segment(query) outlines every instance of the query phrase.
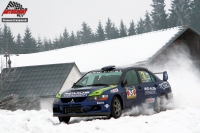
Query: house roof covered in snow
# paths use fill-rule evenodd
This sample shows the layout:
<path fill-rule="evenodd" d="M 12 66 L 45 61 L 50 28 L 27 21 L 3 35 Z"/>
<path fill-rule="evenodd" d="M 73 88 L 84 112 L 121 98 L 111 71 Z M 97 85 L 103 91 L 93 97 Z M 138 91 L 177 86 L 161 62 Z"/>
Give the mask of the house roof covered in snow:
<path fill-rule="evenodd" d="M 33 65 L 52 64 L 60 63 L 75 62 L 79 68 L 81 72 L 84 72 L 103 67 L 109 65 L 121 66 L 134 64 L 140 62 L 148 62 L 150 61 L 169 45 L 185 31 L 190 27 L 174 27 L 176 28 L 171 28 L 152 32 L 141 34 L 110 40 L 93 43 L 85 44 L 54 50 L 44 52 L 29 54 L 22 54 L 18 56 L 11 56 L 12 66 L 29 66 Z"/>
<path fill-rule="evenodd" d="M 34 66 L 18 67 L 10 69 L 7 68 L 2 70 L 3 84 L 3 88 L 1 88 L 2 93 L 0 93 L 0 98 L 4 97 L 11 94 L 16 94 L 20 97 L 34 96 L 45 97 L 55 96 L 60 90 L 61 89 L 73 66 L 77 64 L 74 63 L 66 63 L 62 64 L 58 64 L 44 65 Z"/>

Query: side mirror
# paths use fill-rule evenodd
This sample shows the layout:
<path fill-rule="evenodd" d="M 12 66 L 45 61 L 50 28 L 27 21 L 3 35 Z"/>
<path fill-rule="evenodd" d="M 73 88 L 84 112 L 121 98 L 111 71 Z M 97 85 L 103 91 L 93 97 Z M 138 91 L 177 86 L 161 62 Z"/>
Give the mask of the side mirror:
<path fill-rule="evenodd" d="M 168 76 L 167 71 L 164 71 L 163 74 L 163 81 L 167 81 L 168 80 Z"/>
<path fill-rule="evenodd" d="M 121 81 L 121 86 L 124 87 L 127 83 L 127 79 L 126 81 L 125 79 Z"/>

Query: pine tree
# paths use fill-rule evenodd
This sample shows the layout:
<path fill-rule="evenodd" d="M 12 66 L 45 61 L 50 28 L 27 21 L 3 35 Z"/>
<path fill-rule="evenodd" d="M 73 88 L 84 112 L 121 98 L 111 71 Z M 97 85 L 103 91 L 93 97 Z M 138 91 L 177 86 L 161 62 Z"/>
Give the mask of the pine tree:
<path fill-rule="evenodd" d="M 111 39 L 114 39 L 119 38 L 119 31 L 115 25 L 116 24 L 112 23 L 111 32 L 110 31 L 111 37 Z"/>
<path fill-rule="evenodd" d="M 49 47 L 51 50 L 54 49 L 53 46 L 52 41 L 49 39 L 48 41 Z"/>
<path fill-rule="evenodd" d="M 169 28 L 177 26 L 178 17 L 177 10 L 176 12 L 177 6 L 175 6 L 179 4 L 177 4 L 178 0 L 175 0 L 171 2 L 171 9 L 169 9 L 170 13 L 169 14 L 168 22 Z"/>
<path fill-rule="evenodd" d="M 8 32 L 8 27 L 5 23 L 2 31 L 2 45 L 3 43 L 2 48 L 3 54 L 5 54 L 5 52 L 8 52 L 8 41 L 7 37 L 8 35 L 7 36 Z"/>
<path fill-rule="evenodd" d="M 178 17 L 178 23 L 177 21 L 178 25 L 191 25 L 191 19 L 190 21 L 191 14 L 191 10 L 189 4 L 190 6 L 190 0 L 181 0 L 179 1 L 180 9 L 180 15 L 179 13 L 180 17 Z"/>
<path fill-rule="evenodd" d="M 127 35 L 127 30 L 125 24 L 124 26 L 122 19 L 120 23 L 120 28 L 119 37 L 126 37 Z"/>
<path fill-rule="evenodd" d="M 164 0 L 153 0 L 153 4 L 151 5 L 153 8 L 153 12 L 152 10 L 151 15 L 153 23 L 153 30 L 157 30 L 164 29 L 168 28 L 167 13 L 166 15 L 164 8 L 165 8 L 165 5 Z"/>
<path fill-rule="evenodd" d="M 130 24 L 130 26 L 128 30 L 128 36 L 135 35 L 136 35 L 135 26 L 135 25 L 133 21 L 131 21 Z"/>
<path fill-rule="evenodd" d="M 43 48 L 43 43 L 40 36 L 39 36 L 36 43 L 37 47 L 37 51 L 39 52 L 44 51 Z"/>
<path fill-rule="evenodd" d="M 111 32 L 112 28 L 112 23 L 110 19 L 108 17 L 108 21 L 106 22 L 105 31 L 105 35 L 107 40 L 112 39 L 112 32 L 111 34 L 112 30 Z"/>
<path fill-rule="evenodd" d="M 200 31 L 200 23 L 199 25 L 200 17 L 200 0 L 193 0 L 191 3 L 191 26 L 195 28 L 199 33 Z"/>
<path fill-rule="evenodd" d="M 99 41 L 104 41 L 105 39 L 105 37 L 104 30 L 100 21 L 99 22 L 96 33 L 96 40 Z"/>
<path fill-rule="evenodd" d="M 37 50 L 39 50 L 37 46 L 37 42 L 35 38 L 32 38 L 33 42 L 32 43 L 32 50 L 33 48 L 32 52 L 34 53 L 39 51 Z"/>
<path fill-rule="evenodd" d="M 140 18 L 139 22 L 138 22 L 136 30 L 137 32 L 137 34 L 141 34 L 145 32 L 144 24 L 144 20 L 143 22 L 142 18 Z"/>
<path fill-rule="evenodd" d="M 69 45 L 69 32 L 68 34 L 66 27 L 63 33 L 63 47 L 68 47 Z"/>
<path fill-rule="evenodd" d="M 94 36 L 90 27 L 84 22 L 83 22 L 82 26 L 82 30 L 80 31 L 81 39 L 81 43 L 84 44 L 93 42 L 94 38 Z"/>
<path fill-rule="evenodd" d="M 4 51 L 6 51 L 10 53 L 10 54 L 14 54 L 15 52 L 15 45 L 14 38 L 10 29 L 10 27 L 8 27 L 5 23 L 3 31 L 3 47 Z"/>
<path fill-rule="evenodd" d="M 59 43 L 59 39 L 56 37 L 53 42 L 53 49 L 59 49 L 60 48 Z M 47 48 L 48 49 L 49 49 L 48 45 Z M 47 42 L 47 41 L 46 40 L 46 42 Z"/>
<path fill-rule="evenodd" d="M 48 40 L 49 39 L 44 38 L 43 43 L 44 41 L 43 46 L 43 51 L 48 51 L 52 49 L 52 47 Z"/>
<path fill-rule="evenodd" d="M 144 23 L 144 28 L 145 32 L 151 32 L 152 30 L 152 23 L 148 12 L 146 11 Z"/>
<path fill-rule="evenodd" d="M 21 54 L 22 52 L 22 48 L 23 44 L 22 39 L 20 34 L 17 35 L 16 44 L 16 54 Z"/>
<path fill-rule="evenodd" d="M 69 46 L 73 46 L 78 45 L 78 43 L 74 34 L 72 30 L 71 35 L 69 38 Z"/>
<path fill-rule="evenodd" d="M 77 45 L 81 44 L 81 35 L 80 31 L 77 31 L 76 34 L 76 39 Z"/>
<path fill-rule="evenodd" d="M 3 43 L 3 32 L 0 24 L 0 54 L 4 54 Z"/>
<path fill-rule="evenodd" d="M 168 11 L 170 11 L 169 20 L 169 26 L 171 27 L 178 26 L 187 25 L 191 25 L 191 19 L 190 21 L 191 13 L 190 4 L 190 0 L 174 0 L 173 2 L 172 0 L 171 9 Z"/>
<path fill-rule="evenodd" d="M 23 53 L 26 53 L 24 54 L 28 53 L 32 53 L 37 52 L 36 49 L 37 49 L 36 46 L 36 42 L 34 38 L 32 37 L 30 29 L 29 29 L 27 26 L 24 34 L 23 43 Z"/>
<path fill-rule="evenodd" d="M 14 39 L 14 35 L 13 37 L 10 27 L 8 29 L 8 35 L 7 33 L 8 41 L 8 45 L 9 53 L 14 54 L 17 52 L 15 51 L 16 49 L 15 45 L 16 46 Z"/>
<path fill-rule="evenodd" d="M 64 48 L 64 39 L 62 35 L 60 33 L 59 40 L 59 48 Z"/>

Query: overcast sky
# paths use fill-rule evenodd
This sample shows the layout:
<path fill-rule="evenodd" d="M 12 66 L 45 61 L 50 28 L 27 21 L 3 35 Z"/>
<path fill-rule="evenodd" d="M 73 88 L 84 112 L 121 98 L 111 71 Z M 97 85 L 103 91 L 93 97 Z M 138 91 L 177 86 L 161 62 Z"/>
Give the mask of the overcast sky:
<path fill-rule="evenodd" d="M 146 11 L 150 12 L 153 8 L 149 5 L 152 4 L 152 0 L 36 0 L 32 1 L 24 0 L 14 0 L 21 4 L 24 8 L 28 8 L 27 12 L 23 18 L 28 18 L 28 23 L 6 23 L 10 26 L 14 36 L 15 36 L 19 33 L 24 37 L 24 32 L 27 26 L 29 27 L 31 31 L 34 38 L 38 38 L 38 36 L 49 39 L 53 40 L 56 36 L 59 37 L 59 35 L 63 33 L 65 26 L 69 33 L 72 31 L 77 32 L 75 31 L 81 30 L 81 23 L 85 22 L 91 27 L 93 31 L 96 31 L 97 25 L 100 20 L 104 28 L 106 23 L 106 22 L 109 17 L 113 23 L 119 28 L 120 21 L 122 20 L 128 29 L 131 20 L 133 20 L 136 24 L 140 17 L 144 17 Z M 9 2 L 9 0 L 0 0 L 0 9 L 1 15 Z M 5 14 L 0 18 L 16 18 L 16 14 Z M 166 0 L 166 12 L 170 6 L 170 0 Z M 2 28 L 4 23 L 0 22 Z"/>

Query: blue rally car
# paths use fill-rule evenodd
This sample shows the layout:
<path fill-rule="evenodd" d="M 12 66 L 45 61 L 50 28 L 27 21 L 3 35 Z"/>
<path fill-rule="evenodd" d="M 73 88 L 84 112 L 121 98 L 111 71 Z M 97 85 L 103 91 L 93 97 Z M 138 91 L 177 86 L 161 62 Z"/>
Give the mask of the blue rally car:
<path fill-rule="evenodd" d="M 58 117 L 59 121 L 67 123 L 70 121 L 70 117 L 93 116 L 106 116 L 111 117 L 118 118 L 122 115 L 122 110 L 133 107 L 137 105 L 141 105 L 143 103 L 148 103 L 156 112 L 160 112 L 163 106 L 163 98 L 168 100 L 173 97 L 171 87 L 167 81 L 168 79 L 168 75 L 166 71 L 162 73 L 156 73 L 159 74 L 163 74 L 163 80 L 159 79 L 156 75 L 147 69 L 142 67 L 134 67 L 118 68 L 114 66 L 106 66 L 101 69 L 88 72 L 73 85 L 72 88 L 67 90 L 61 94 L 57 94 L 54 100 L 53 105 L 53 116 Z"/>

